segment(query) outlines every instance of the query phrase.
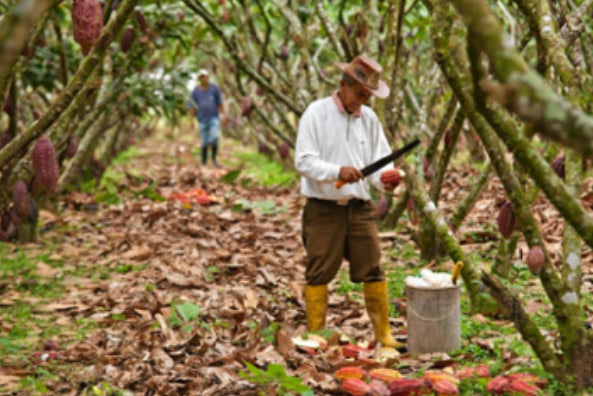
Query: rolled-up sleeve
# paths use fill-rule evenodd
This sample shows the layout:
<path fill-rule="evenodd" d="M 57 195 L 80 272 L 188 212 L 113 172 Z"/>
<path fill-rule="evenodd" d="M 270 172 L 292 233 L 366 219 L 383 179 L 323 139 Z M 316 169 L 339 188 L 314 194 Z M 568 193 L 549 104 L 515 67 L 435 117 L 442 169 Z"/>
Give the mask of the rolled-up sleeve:
<path fill-rule="evenodd" d="M 373 151 L 374 155 L 373 161 L 377 161 L 381 158 L 386 156 L 392 152 L 379 121 L 375 123 L 373 132 L 375 136 L 374 142 L 375 144 Z M 394 168 L 392 161 L 378 171 L 370 175 L 371 182 L 374 186 L 380 190 L 384 190 L 383 184 L 380 180 L 381 173 Z"/>
<path fill-rule="evenodd" d="M 315 120 L 313 112 L 308 109 L 302 116 L 299 122 L 298 132 L 295 149 L 295 169 L 301 175 L 309 179 L 319 182 L 332 182 L 338 179 L 339 176 L 340 166 L 326 162 L 320 159 L 320 148 L 315 133 Z"/>

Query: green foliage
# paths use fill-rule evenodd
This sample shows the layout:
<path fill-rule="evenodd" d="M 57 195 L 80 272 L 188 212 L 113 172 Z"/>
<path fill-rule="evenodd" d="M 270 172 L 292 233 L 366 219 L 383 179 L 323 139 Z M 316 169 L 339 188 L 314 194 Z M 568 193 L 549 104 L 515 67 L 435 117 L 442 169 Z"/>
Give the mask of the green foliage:
<path fill-rule="evenodd" d="M 177 302 L 173 301 L 171 305 L 171 311 L 170 315 L 167 320 L 173 328 L 178 328 L 184 326 L 185 331 L 191 330 L 187 322 L 191 322 L 198 318 L 201 310 L 199 306 L 187 301 Z"/>
<path fill-rule="evenodd" d="M 274 215 L 279 213 L 283 213 L 286 211 L 286 207 L 283 206 L 277 207 L 275 202 L 273 200 L 255 201 L 249 201 L 245 199 L 242 199 L 233 205 L 233 210 L 236 211 L 251 210 L 255 210 L 264 215 Z"/>
<path fill-rule="evenodd" d="M 274 389 L 278 395 L 290 395 L 313 396 L 314 394 L 308 386 L 304 385 L 299 377 L 293 377 L 286 374 L 282 365 L 278 364 L 269 364 L 265 371 L 258 368 L 248 362 L 244 362 L 248 371 L 239 373 L 239 376 L 255 384 L 261 385 L 262 388 L 267 389 Z M 261 396 L 267 393 L 261 392 Z"/>
<path fill-rule="evenodd" d="M 297 173 L 292 170 L 286 170 L 278 163 L 273 161 L 265 155 L 255 152 L 241 152 L 236 155 L 242 164 L 237 167 L 242 169 L 245 175 L 255 180 L 257 184 L 268 187 L 271 186 L 280 186 L 284 187 L 292 185 L 298 178 Z"/>

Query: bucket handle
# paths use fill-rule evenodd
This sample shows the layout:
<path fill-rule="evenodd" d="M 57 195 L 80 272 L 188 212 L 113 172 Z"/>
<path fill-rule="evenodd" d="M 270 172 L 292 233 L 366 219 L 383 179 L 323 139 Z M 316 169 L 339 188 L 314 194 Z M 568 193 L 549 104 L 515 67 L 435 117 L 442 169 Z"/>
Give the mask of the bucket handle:
<path fill-rule="evenodd" d="M 455 311 L 457 307 L 458 306 L 454 305 L 453 306 L 448 313 L 439 317 L 433 318 L 426 317 L 422 315 L 415 311 L 412 307 L 408 305 L 406 308 L 406 310 L 416 317 L 424 321 L 429 322 L 438 322 L 452 315 Z"/>

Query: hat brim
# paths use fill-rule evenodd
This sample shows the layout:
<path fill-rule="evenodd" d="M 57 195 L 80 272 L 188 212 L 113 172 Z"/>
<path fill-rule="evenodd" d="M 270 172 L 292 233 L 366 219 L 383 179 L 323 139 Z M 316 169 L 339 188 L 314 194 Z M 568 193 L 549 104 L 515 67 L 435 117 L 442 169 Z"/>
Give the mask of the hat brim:
<path fill-rule="evenodd" d="M 360 84 L 367 90 L 371 93 L 380 98 L 383 99 L 389 96 L 390 92 L 389 86 L 382 80 L 378 80 L 378 88 L 374 89 L 370 87 L 362 80 L 352 73 L 350 73 L 347 69 L 348 64 L 339 62 L 334 64 L 342 71 L 347 74 L 356 81 Z"/>

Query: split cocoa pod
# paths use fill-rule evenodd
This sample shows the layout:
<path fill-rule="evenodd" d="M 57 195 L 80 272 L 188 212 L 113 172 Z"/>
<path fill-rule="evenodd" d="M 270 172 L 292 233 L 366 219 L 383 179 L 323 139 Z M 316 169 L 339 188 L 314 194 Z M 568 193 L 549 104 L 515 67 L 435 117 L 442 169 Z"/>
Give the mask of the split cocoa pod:
<path fill-rule="evenodd" d="M 405 172 L 403 170 L 399 169 L 392 169 L 382 173 L 380 177 L 380 181 L 384 184 L 388 184 L 391 185 L 396 186 L 402 181 L 404 176 L 405 176 Z"/>

